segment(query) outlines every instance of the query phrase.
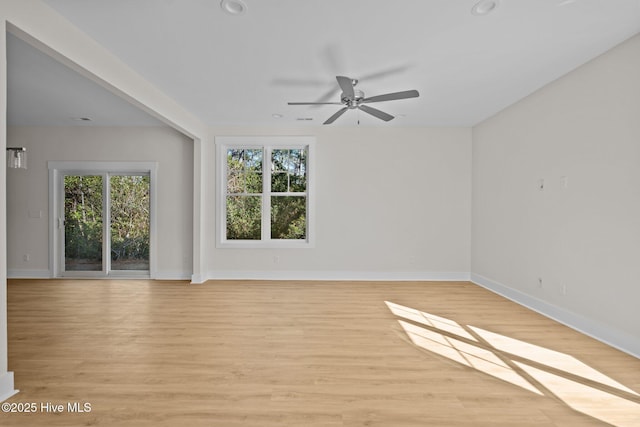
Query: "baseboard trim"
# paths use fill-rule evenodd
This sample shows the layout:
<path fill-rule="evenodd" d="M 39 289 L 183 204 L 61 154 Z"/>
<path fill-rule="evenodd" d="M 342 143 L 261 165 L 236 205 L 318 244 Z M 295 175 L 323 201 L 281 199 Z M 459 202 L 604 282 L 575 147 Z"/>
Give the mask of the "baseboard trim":
<path fill-rule="evenodd" d="M 186 280 L 191 280 L 191 274 L 180 271 L 157 271 L 154 277 L 155 280 L 181 280 L 179 281 Z"/>
<path fill-rule="evenodd" d="M 53 277 L 50 270 L 46 269 L 9 269 L 7 272 L 7 279 L 44 279 Z"/>
<path fill-rule="evenodd" d="M 470 281 L 470 276 L 468 272 L 400 272 L 378 271 L 301 271 L 280 270 L 276 271 L 213 271 L 209 272 L 206 280 L 298 280 L 321 281 Z M 197 281 L 192 279 L 194 283 L 202 283 Z"/>
<path fill-rule="evenodd" d="M 584 334 L 635 357 L 640 359 L 640 341 L 634 336 L 578 314 L 549 303 L 478 274 L 471 273 L 471 282 L 556 321 Z"/>
<path fill-rule="evenodd" d="M 0 402 L 3 402 L 19 392 L 19 390 L 14 389 L 14 377 L 13 372 L 10 371 L 0 375 Z"/>
<path fill-rule="evenodd" d="M 191 277 L 191 284 L 201 284 L 205 282 L 206 282 L 207 278 L 199 274 L 193 274 Z"/>
<path fill-rule="evenodd" d="M 53 276 L 49 270 L 7 270 L 7 279 L 44 279 L 53 278 Z M 191 274 L 181 271 L 157 271 L 152 279 L 159 280 L 191 280 Z M 104 278 L 108 279 L 115 278 L 120 278 L 120 274 L 106 277 L 101 276 L 96 278 Z M 134 275 L 128 276 L 125 274 L 122 276 L 131 279 L 139 278 L 140 277 Z M 65 278 L 73 278 L 73 276 L 68 276 Z"/>

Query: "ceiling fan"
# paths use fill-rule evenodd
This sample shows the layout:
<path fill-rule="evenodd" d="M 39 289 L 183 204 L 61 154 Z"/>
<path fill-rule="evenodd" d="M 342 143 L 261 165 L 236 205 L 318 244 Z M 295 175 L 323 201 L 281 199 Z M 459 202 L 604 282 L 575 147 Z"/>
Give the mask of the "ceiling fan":
<path fill-rule="evenodd" d="M 387 121 L 393 120 L 394 116 L 364 104 L 419 97 L 418 90 L 411 90 L 384 94 L 365 98 L 364 94 L 361 90 L 355 89 L 358 80 L 343 76 L 335 76 L 342 92 L 340 102 L 289 102 L 288 105 L 345 105 L 339 110 L 326 120 L 323 124 L 326 125 L 332 123 L 349 109 L 358 109 L 382 120 Z"/>

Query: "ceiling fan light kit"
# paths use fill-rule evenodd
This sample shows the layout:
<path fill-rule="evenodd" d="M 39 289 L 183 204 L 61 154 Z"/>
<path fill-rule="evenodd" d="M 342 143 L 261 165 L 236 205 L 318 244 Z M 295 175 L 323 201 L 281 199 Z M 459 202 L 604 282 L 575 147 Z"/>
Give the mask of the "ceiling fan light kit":
<path fill-rule="evenodd" d="M 222 0 L 220 4 L 221 9 L 226 13 L 230 15 L 241 15 L 246 13 L 247 7 L 245 3 L 241 0 Z"/>
<path fill-rule="evenodd" d="M 323 124 L 327 125 L 332 123 L 349 109 L 357 109 L 369 114 L 383 121 L 388 121 L 393 120 L 394 116 L 364 104 L 371 103 L 412 98 L 419 97 L 418 90 L 411 90 L 384 94 L 367 98 L 362 90 L 354 89 L 359 80 L 343 76 L 336 76 L 336 79 L 342 92 L 340 96 L 340 102 L 289 102 L 288 105 L 343 105 L 343 107 L 326 120 Z"/>
<path fill-rule="evenodd" d="M 472 14 L 478 16 L 483 16 L 488 14 L 494 11 L 499 5 L 499 0 L 481 0 L 474 5 L 472 9 Z"/>

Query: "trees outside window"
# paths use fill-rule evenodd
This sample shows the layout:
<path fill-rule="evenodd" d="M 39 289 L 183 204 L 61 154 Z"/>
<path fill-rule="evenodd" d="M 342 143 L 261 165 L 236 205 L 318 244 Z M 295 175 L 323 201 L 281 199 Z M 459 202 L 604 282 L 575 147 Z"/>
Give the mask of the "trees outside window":
<path fill-rule="evenodd" d="M 307 138 L 302 141 L 286 143 L 287 139 L 276 141 L 272 138 L 264 143 L 258 138 L 238 138 L 218 140 L 218 150 L 220 174 L 221 211 L 220 242 L 221 246 L 243 246 L 252 247 L 309 245 L 311 234 L 310 217 L 311 195 L 310 159 L 313 141 Z"/>
<path fill-rule="evenodd" d="M 104 226 L 106 221 L 109 227 L 109 249 L 111 261 L 110 270 L 149 270 L 150 236 L 150 175 L 133 174 L 129 175 L 64 175 L 64 212 L 65 236 L 64 241 L 65 271 L 103 271 Z M 105 200 L 108 200 L 108 218 L 105 218 Z M 105 179 L 109 184 L 108 198 L 105 194 Z"/>

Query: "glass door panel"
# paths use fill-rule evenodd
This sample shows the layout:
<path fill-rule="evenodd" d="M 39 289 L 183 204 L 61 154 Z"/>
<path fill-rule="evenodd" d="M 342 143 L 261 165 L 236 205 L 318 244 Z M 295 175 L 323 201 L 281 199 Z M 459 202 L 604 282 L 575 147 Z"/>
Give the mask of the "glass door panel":
<path fill-rule="evenodd" d="M 69 276 L 136 276 L 148 275 L 150 271 L 151 185 L 150 174 L 145 172 L 121 173 L 90 173 L 84 174 L 76 174 L 63 175 L 64 210 L 59 227 L 63 233 L 63 256 L 59 258 L 63 264 L 60 272 Z"/>
<path fill-rule="evenodd" d="M 103 177 L 99 175 L 66 175 L 64 179 L 64 271 L 103 271 Z"/>
<path fill-rule="evenodd" d="M 110 270 L 149 270 L 150 220 L 150 177 L 146 175 L 111 175 L 109 179 L 110 187 L 110 198 L 109 202 L 110 212 Z"/>

